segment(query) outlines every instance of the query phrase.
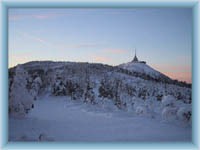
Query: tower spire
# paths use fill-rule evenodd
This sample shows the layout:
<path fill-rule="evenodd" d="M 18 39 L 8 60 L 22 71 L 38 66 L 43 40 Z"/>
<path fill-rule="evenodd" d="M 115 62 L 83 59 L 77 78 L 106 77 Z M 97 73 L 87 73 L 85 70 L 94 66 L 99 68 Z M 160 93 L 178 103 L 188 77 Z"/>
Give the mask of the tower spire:
<path fill-rule="evenodd" d="M 137 58 L 136 53 L 136 47 L 135 50 L 135 55 Z"/>
<path fill-rule="evenodd" d="M 134 58 L 132 62 L 138 62 L 138 59 L 136 53 L 136 47 L 135 49 L 135 54 Z"/>
<path fill-rule="evenodd" d="M 135 63 L 139 63 L 146 64 L 146 62 L 144 61 L 139 61 L 137 57 L 137 51 L 135 47 L 134 51 L 135 49 L 134 53 L 135 51 L 135 55 L 132 61 L 130 62 Z"/>

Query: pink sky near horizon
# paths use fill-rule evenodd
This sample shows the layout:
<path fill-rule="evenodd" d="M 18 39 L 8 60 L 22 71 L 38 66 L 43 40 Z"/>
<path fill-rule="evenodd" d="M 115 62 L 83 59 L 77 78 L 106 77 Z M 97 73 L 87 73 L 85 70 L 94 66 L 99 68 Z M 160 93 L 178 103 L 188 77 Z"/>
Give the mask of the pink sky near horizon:
<path fill-rule="evenodd" d="M 10 67 L 30 61 L 41 60 L 64 61 L 87 62 L 94 62 L 106 64 L 114 66 L 131 61 L 134 56 L 134 51 L 136 47 L 139 60 L 143 60 L 147 62 L 147 64 L 156 70 L 165 74 L 174 79 L 188 82 L 192 82 L 192 65 L 191 61 L 192 57 L 192 9 L 186 8 L 152 8 L 148 9 L 144 8 L 122 9 L 44 9 L 21 9 L 23 8 L 15 9 L 10 8 L 8 13 L 9 29 L 8 35 L 9 59 L 9 67 Z"/>
<path fill-rule="evenodd" d="M 181 81 L 185 81 L 189 83 L 192 83 L 192 73 L 191 66 L 177 65 L 170 65 L 166 64 L 166 65 L 161 64 L 159 65 L 153 65 L 152 67 L 162 73 L 168 76 L 173 79 L 175 79 Z"/>
<path fill-rule="evenodd" d="M 189 83 L 192 83 L 192 79 L 191 66 L 187 66 L 163 64 L 154 64 L 150 65 L 147 61 L 147 65 L 148 65 L 158 71 L 168 76 L 173 79 L 176 79 L 180 81 L 185 81 Z M 91 63 L 100 63 L 113 65 L 113 66 L 121 64 L 120 62 L 115 64 L 111 63 L 115 61 L 115 57 L 114 58 L 109 55 L 111 55 L 116 56 L 114 55 L 128 55 L 128 51 L 127 50 L 119 49 L 111 49 L 107 48 L 109 49 L 103 49 L 98 53 L 91 54 L 89 58 Z M 18 64 L 27 63 L 25 62 L 31 61 L 38 60 L 33 57 L 29 56 L 29 53 L 23 53 L 25 54 L 21 54 L 20 57 L 11 55 L 9 61 L 9 67 L 12 67 Z M 36 40 L 41 43 L 46 44 L 46 42 L 41 39 L 41 41 L 38 37 Z M 54 61 L 69 61 L 62 58 L 61 59 L 57 59 Z M 77 47 L 82 46 L 80 45 L 75 45 L 72 47 Z M 41 60 L 46 60 L 44 59 L 38 59 Z M 87 45 L 82 45 L 84 47 Z M 121 62 L 123 63 L 127 63 L 125 62 Z M 129 60 L 126 61 L 128 62 Z"/>

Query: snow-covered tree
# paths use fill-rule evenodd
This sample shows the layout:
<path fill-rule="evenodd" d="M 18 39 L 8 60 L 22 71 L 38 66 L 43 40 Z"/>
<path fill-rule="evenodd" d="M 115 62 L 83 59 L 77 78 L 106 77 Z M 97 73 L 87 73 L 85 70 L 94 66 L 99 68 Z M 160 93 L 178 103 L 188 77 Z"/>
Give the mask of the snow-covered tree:
<path fill-rule="evenodd" d="M 55 78 L 54 82 L 52 86 L 52 92 L 55 96 L 62 95 L 66 95 L 66 87 L 61 77 L 57 74 Z"/>
<path fill-rule="evenodd" d="M 162 111 L 162 119 L 166 121 L 172 121 L 176 119 L 177 108 L 175 107 L 165 107 Z"/>
<path fill-rule="evenodd" d="M 15 74 L 12 85 L 11 86 L 11 91 L 9 97 L 9 113 L 18 116 L 24 116 L 33 106 L 33 98 L 29 93 L 26 87 L 27 83 L 28 74 L 27 73 L 20 64 L 16 68 Z"/>
<path fill-rule="evenodd" d="M 148 112 L 147 111 L 146 107 L 141 105 L 142 106 L 137 106 L 135 110 L 137 115 L 144 115 Z"/>
<path fill-rule="evenodd" d="M 94 93 L 92 85 L 91 84 L 91 80 L 90 82 L 89 77 L 86 81 L 86 88 L 84 96 L 84 102 L 88 102 L 94 104 L 95 98 L 95 93 Z"/>
<path fill-rule="evenodd" d="M 162 105 L 163 107 L 170 106 L 174 106 L 175 105 L 175 101 L 176 101 L 175 97 L 171 95 L 165 95 L 167 96 L 163 96 L 162 101 Z"/>
<path fill-rule="evenodd" d="M 36 78 L 32 80 L 31 84 L 30 91 L 29 91 L 34 98 L 34 100 L 36 100 L 38 95 L 39 95 L 40 88 L 42 87 L 42 81 L 40 77 L 38 75 Z"/>
<path fill-rule="evenodd" d="M 192 111 L 191 105 L 187 105 L 187 106 L 180 107 L 177 112 L 177 116 L 179 120 L 186 122 L 190 122 L 191 121 Z"/>

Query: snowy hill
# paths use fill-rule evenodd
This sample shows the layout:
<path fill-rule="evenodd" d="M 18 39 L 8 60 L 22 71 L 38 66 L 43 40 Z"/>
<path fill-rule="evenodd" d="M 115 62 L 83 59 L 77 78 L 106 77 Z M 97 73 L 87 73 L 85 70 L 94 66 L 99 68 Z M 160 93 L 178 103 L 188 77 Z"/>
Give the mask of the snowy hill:
<path fill-rule="evenodd" d="M 20 131 L 21 125 L 27 126 L 26 131 L 29 132 L 28 130 L 36 127 L 32 125 L 33 121 L 37 126 L 37 140 L 42 140 L 45 136 L 41 133 L 44 130 L 52 135 L 57 135 L 54 130 L 49 129 L 43 128 L 44 124 L 51 124 L 52 128 L 53 129 L 64 125 L 55 126 L 55 122 L 65 123 L 61 120 L 52 120 L 51 115 L 48 114 L 49 110 L 46 109 L 54 110 L 55 116 L 65 116 L 62 118 L 68 118 L 67 123 L 75 121 L 76 122 L 83 121 L 82 124 L 85 124 L 84 119 L 78 118 L 78 120 L 73 120 L 77 118 L 72 118 L 67 114 L 81 114 L 78 109 L 70 111 L 70 107 L 63 105 L 66 101 L 71 101 L 70 103 L 90 106 L 96 116 L 100 112 L 108 111 L 115 114 L 116 110 L 121 115 L 123 112 L 129 116 L 134 117 L 145 117 L 149 119 L 156 119 L 148 123 L 153 123 L 155 128 L 161 127 L 158 133 L 166 131 L 161 124 L 161 121 L 164 121 L 181 124 L 181 126 L 190 126 L 186 134 L 184 131 L 185 138 L 178 136 L 175 140 L 181 140 L 190 139 L 191 123 L 191 108 L 192 98 L 191 94 L 192 90 L 188 84 L 173 80 L 160 73 L 149 66 L 144 64 L 129 64 L 118 66 L 112 66 L 94 63 L 61 62 L 43 61 L 35 61 L 19 65 L 9 69 L 9 113 L 12 131 L 10 137 L 11 140 L 31 140 L 23 136 L 24 131 Z M 75 139 L 79 136 L 72 131 L 70 135 L 67 133 L 60 138 L 60 136 L 56 139 L 61 141 L 65 139 Z M 92 141 L 92 136 L 87 138 L 83 137 L 88 133 L 83 132 L 88 128 L 83 128 L 81 135 L 85 140 Z M 118 138 L 117 140 L 123 140 L 127 139 L 131 140 L 139 138 L 131 135 L 128 139 L 125 135 L 122 139 Z M 11 119 L 14 117 L 28 117 L 28 120 Z M 75 127 L 71 127 L 67 130 L 81 128 L 77 123 Z M 114 140 L 112 136 L 105 137 L 106 141 Z M 111 121 L 108 128 L 119 127 L 113 125 Z M 60 106 L 67 107 L 67 109 L 62 112 Z M 101 124 L 98 124 L 96 127 L 103 130 Z M 61 128 L 59 132 L 60 133 L 64 132 L 66 128 Z M 40 119 L 41 116 L 48 117 L 44 120 Z M 141 127 L 141 131 L 150 129 Z M 91 119 L 87 112 L 86 117 L 87 118 Z M 142 120 L 139 124 L 142 124 L 146 121 Z M 176 134 L 180 134 L 183 131 L 181 130 Z M 158 136 L 153 139 L 158 139 L 161 137 Z M 59 102 L 60 97 L 63 101 Z M 106 119 L 103 117 L 99 119 Z M 131 130 L 132 125 L 129 126 Z M 129 121 L 133 123 L 135 121 Z M 28 121 L 28 127 L 26 124 Z M 126 127 L 126 123 L 123 127 Z M 91 117 L 96 118 L 97 116 Z M 174 128 L 176 131 L 177 127 Z M 121 130 L 119 133 L 122 134 Z M 135 133 L 135 131 L 130 133 Z"/>
<path fill-rule="evenodd" d="M 86 90 L 88 85 L 88 89 L 95 90 L 96 97 L 101 96 L 102 90 L 106 84 L 105 90 L 113 96 L 116 89 L 119 88 L 126 93 L 130 90 L 132 94 L 128 93 L 130 96 L 134 96 L 141 97 L 139 89 L 145 89 L 145 95 L 150 95 L 155 96 L 169 94 L 173 95 L 177 97 L 176 88 L 179 94 L 178 99 L 183 98 L 191 101 L 191 85 L 177 81 L 173 80 L 159 72 L 147 65 L 142 63 L 133 63 L 133 62 L 120 65 L 115 67 L 107 65 L 92 63 L 61 62 L 43 61 L 33 61 L 35 62 L 30 62 L 20 65 L 19 64 L 20 68 L 23 68 L 27 75 L 25 77 L 28 81 L 26 86 L 29 92 L 39 93 L 50 92 L 54 89 L 62 87 L 65 92 L 61 94 L 67 95 L 67 92 L 71 92 L 72 88 L 76 89 L 75 93 L 78 92 L 78 87 L 82 97 Z M 14 79 L 16 75 L 16 70 L 18 66 L 9 69 L 9 83 L 10 91 Z M 172 91 L 171 87 L 175 87 Z M 109 91 L 109 86 L 111 90 L 113 91 Z M 68 89 L 70 91 L 65 91 Z M 159 90 L 156 89 L 159 88 Z"/>
<path fill-rule="evenodd" d="M 124 64 L 123 67 L 134 70 L 135 71 L 129 71 L 129 70 L 102 64 L 79 63 L 71 62 L 56 62 L 46 61 L 40 62 L 36 61 L 20 65 L 9 70 L 9 89 L 11 100 L 15 97 L 20 97 L 14 92 L 21 88 L 28 91 L 24 91 L 24 95 L 28 93 L 36 100 L 38 96 L 42 94 L 49 93 L 56 96 L 70 96 L 74 100 L 81 100 L 84 102 L 96 104 L 100 102 L 106 98 L 111 100 L 119 109 L 128 109 L 128 105 L 132 105 L 133 100 L 131 99 L 138 98 L 144 100 L 144 101 L 153 99 L 156 101 L 161 101 L 162 97 L 166 95 L 173 95 L 176 99 L 186 103 L 191 103 L 191 88 L 187 87 L 189 85 L 184 83 L 179 85 L 179 82 L 172 80 L 164 75 L 161 74 L 145 64 L 140 64 L 134 63 Z M 19 83 L 24 83 L 21 87 L 17 87 Z M 31 105 L 28 106 L 27 110 L 29 110 Z M 16 70 L 21 70 L 17 72 Z"/>
<path fill-rule="evenodd" d="M 157 71 L 148 65 L 144 63 L 136 62 L 129 62 L 127 63 L 126 63 L 119 65 L 119 67 L 130 71 L 133 72 L 135 72 L 145 74 L 151 76 L 151 77 L 156 79 L 163 78 L 169 79 L 170 78 L 161 73 Z"/>

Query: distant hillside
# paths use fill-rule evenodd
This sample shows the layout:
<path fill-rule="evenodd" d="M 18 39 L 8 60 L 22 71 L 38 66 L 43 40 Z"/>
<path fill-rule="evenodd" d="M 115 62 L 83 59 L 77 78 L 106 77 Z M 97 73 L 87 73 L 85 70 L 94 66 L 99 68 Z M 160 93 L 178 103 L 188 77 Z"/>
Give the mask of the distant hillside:
<path fill-rule="evenodd" d="M 129 71 L 129 72 L 134 74 L 135 73 L 141 74 L 141 77 L 144 76 L 150 80 L 154 80 L 160 82 L 172 84 L 179 85 L 177 86 L 182 86 L 191 88 L 191 84 L 184 82 L 176 80 L 174 80 L 158 71 L 154 69 L 145 63 L 135 62 L 127 62 L 129 63 L 120 64 L 119 67 Z"/>

